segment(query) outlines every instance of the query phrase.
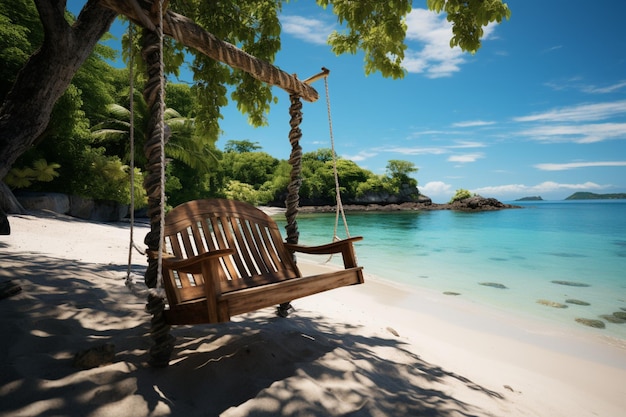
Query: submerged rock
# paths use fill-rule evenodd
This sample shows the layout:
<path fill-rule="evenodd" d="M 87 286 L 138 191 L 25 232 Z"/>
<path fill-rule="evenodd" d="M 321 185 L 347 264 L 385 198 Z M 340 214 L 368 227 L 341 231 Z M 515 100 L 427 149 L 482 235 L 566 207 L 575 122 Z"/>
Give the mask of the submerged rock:
<path fill-rule="evenodd" d="M 605 320 L 610 323 L 619 324 L 621 324 L 626 323 L 626 319 L 624 319 L 614 316 L 616 315 L 611 315 L 608 314 L 599 316 L 601 318 Z"/>
<path fill-rule="evenodd" d="M 537 299 L 537 303 L 551 307 L 558 308 L 567 308 L 569 307 L 565 304 L 548 300 L 542 299 L 538 300 Z"/>
<path fill-rule="evenodd" d="M 605 324 L 603 321 L 595 319 L 580 318 L 576 318 L 575 321 L 584 325 L 595 328 L 603 329 L 605 328 Z"/>
<path fill-rule="evenodd" d="M 590 284 L 583 283 L 579 282 L 568 281 L 562 280 L 553 280 L 552 283 L 562 285 L 578 287 L 590 287 Z"/>
<path fill-rule="evenodd" d="M 487 286 L 500 289 L 507 289 L 509 288 L 500 283 L 490 282 L 482 282 L 478 284 L 480 285 Z"/>
<path fill-rule="evenodd" d="M 618 312 L 614 312 L 613 315 L 614 316 L 620 319 L 625 320 L 626 320 L 626 312 L 622 311 L 616 311 Z"/>
<path fill-rule="evenodd" d="M 576 299 L 568 299 L 567 298 L 566 303 L 578 305 L 585 306 L 589 306 L 590 304 L 588 302 Z"/>

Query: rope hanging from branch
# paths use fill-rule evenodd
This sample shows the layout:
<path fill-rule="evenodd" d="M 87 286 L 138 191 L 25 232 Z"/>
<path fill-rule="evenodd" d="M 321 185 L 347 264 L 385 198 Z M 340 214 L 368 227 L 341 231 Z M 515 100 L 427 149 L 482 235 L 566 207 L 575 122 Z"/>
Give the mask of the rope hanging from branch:
<path fill-rule="evenodd" d="M 286 211 L 285 216 L 287 221 L 286 230 L 287 234 L 286 243 L 298 244 L 299 234 L 296 217 L 297 217 L 299 201 L 299 192 L 302 181 L 301 176 L 301 171 L 302 149 L 299 142 L 302 136 L 300 125 L 302 121 L 302 104 L 300 98 L 297 94 L 290 94 L 290 100 L 291 104 L 289 109 L 290 119 L 290 126 L 289 139 L 291 146 L 291 151 L 289 161 L 291 167 L 290 181 L 288 185 L 288 194 L 286 200 Z"/>
<path fill-rule="evenodd" d="M 135 149 L 134 142 L 134 50 L 133 45 L 134 41 L 133 30 L 133 23 L 129 21 L 129 26 L 128 30 L 129 36 L 129 80 L 130 84 L 129 89 L 129 98 L 130 124 L 129 128 L 130 154 L 130 214 L 130 231 L 127 272 L 126 281 L 128 285 L 131 279 L 132 252 L 134 247 L 136 247 L 134 241 L 134 219 L 135 199 L 134 176 L 135 157 L 134 156 Z"/>
<path fill-rule="evenodd" d="M 343 221 L 346 237 L 350 237 L 350 234 L 346 217 L 341 198 L 339 178 L 338 176 L 337 161 L 333 129 L 331 110 L 328 81 L 328 76 L 324 77 L 325 91 L 328 119 L 333 165 L 333 172 L 335 184 L 336 202 L 336 213 L 333 234 L 333 240 L 339 240 L 337 233 L 339 218 L 340 214 Z"/>
<path fill-rule="evenodd" d="M 144 43 L 142 54 L 147 67 L 148 77 L 144 91 L 144 98 L 150 112 L 150 118 L 148 122 L 147 135 L 144 151 L 147 159 L 146 174 L 144 185 L 148 198 L 148 216 L 150 220 L 151 231 L 146 235 L 145 242 L 150 253 L 157 253 L 156 257 L 150 255 L 144 279 L 146 284 L 150 290 L 146 310 L 152 314 L 150 333 L 154 343 L 150 350 L 150 364 L 155 367 L 164 367 L 168 365 L 170 356 L 174 346 L 173 338 L 169 333 L 170 327 L 165 321 L 163 313 L 165 305 L 164 295 L 159 281 L 161 280 L 162 266 L 163 223 L 165 201 L 164 186 L 165 159 L 164 154 L 164 147 L 171 134 L 164 124 L 164 84 L 162 14 L 163 0 L 159 0 L 159 25 L 156 32 L 144 30 Z"/>

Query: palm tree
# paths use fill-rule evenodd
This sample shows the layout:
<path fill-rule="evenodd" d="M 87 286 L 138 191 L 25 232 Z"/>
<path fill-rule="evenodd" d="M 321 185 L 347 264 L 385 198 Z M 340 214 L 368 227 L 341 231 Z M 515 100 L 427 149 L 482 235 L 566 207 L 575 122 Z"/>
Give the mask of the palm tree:
<path fill-rule="evenodd" d="M 105 148 L 108 155 L 115 155 L 119 157 L 127 164 L 130 160 L 130 136 L 131 124 L 134 128 L 135 156 L 136 165 L 141 166 L 145 164 L 146 159 L 143 153 L 143 147 L 145 140 L 145 133 L 146 121 L 149 113 L 144 99 L 135 99 L 134 120 L 132 124 L 130 110 L 119 104 L 111 104 L 107 106 L 108 119 L 92 127 L 92 137 L 95 144 L 100 144 Z M 217 160 L 213 150 L 213 143 L 195 134 L 195 119 L 181 116 L 175 109 L 166 108 L 164 114 L 164 122 L 170 128 L 171 136 L 165 147 L 166 157 L 177 160 L 195 170 L 200 174 L 209 173 Z"/>

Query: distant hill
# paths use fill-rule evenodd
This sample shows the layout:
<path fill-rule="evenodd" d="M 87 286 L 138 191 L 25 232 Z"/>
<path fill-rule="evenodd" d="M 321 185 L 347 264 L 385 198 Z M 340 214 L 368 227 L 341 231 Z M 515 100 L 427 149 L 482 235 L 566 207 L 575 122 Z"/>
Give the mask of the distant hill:
<path fill-rule="evenodd" d="M 543 201 L 542 197 L 540 196 L 528 196 L 515 200 L 516 201 Z"/>
<path fill-rule="evenodd" d="M 601 194 L 599 194 L 588 192 L 577 192 L 564 199 L 567 200 L 584 200 L 607 199 L 626 199 L 626 193 Z"/>

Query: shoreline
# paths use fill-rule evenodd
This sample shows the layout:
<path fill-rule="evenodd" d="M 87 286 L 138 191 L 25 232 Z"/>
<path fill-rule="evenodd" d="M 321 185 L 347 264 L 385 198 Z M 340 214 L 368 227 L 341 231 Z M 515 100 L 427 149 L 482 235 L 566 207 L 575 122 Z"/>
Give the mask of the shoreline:
<path fill-rule="evenodd" d="M 407 211 L 426 211 L 443 210 L 476 211 L 485 211 L 524 208 L 521 206 L 503 203 L 493 198 L 472 198 L 452 203 L 410 202 L 382 204 L 344 204 L 343 209 L 347 212 L 384 212 Z M 336 205 L 310 205 L 306 206 L 299 206 L 298 211 L 303 214 L 318 213 L 328 213 L 336 211 Z M 260 209 L 273 213 L 272 215 L 283 213 L 286 209 L 278 207 L 261 206 Z"/>
<path fill-rule="evenodd" d="M 278 407 L 273 414 L 297 405 L 311 416 L 428 414 L 438 416 L 466 415 L 487 416 L 614 416 L 626 409 L 626 346 L 613 346 L 600 337 L 586 339 L 543 323 L 427 290 L 412 291 L 399 284 L 367 274 L 365 285 L 338 289 L 294 301 L 295 310 L 288 320 L 276 319 L 271 309 L 236 317 L 231 323 L 213 326 L 176 326 L 172 331 L 178 342 L 170 368 L 158 371 L 145 366 L 149 317 L 142 311 L 145 301 L 134 296 L 124 285 L 128 253 L 129 225 L 88 222 L 46 211 L 11 217 L 12 235 L 0 237 L 3 267 L 0 271 L 0 281 L 10 279 L 21 284 L 23 292 L 0 301 L 0 322 L 8 337 L 0 341 L 0 352 L 7 352 L 0 366 L 0 417 L 36 415 L 48 410 L 56 415 L 222 415 L 226 416 L 265 415 L 261 411 Z M 116 358 L 112 364 L 89 370 L 72 369 L 70 362 L 75 351 L 106 340 L 116 345 Z M 311 272 L 333 267 L 301 260 L 301 270 Z M 133 271 L 141 271 L 145 262 L 137 253 L 133 254 Z M 136 224 L 135 241 L 142 241 L 148 227 Z M 242 377 L 249 389 L 241 394 Z M 194 389 L 182 390 L 192 380 Z M 440 405 L 430 409 L 432 401 Z"/>

